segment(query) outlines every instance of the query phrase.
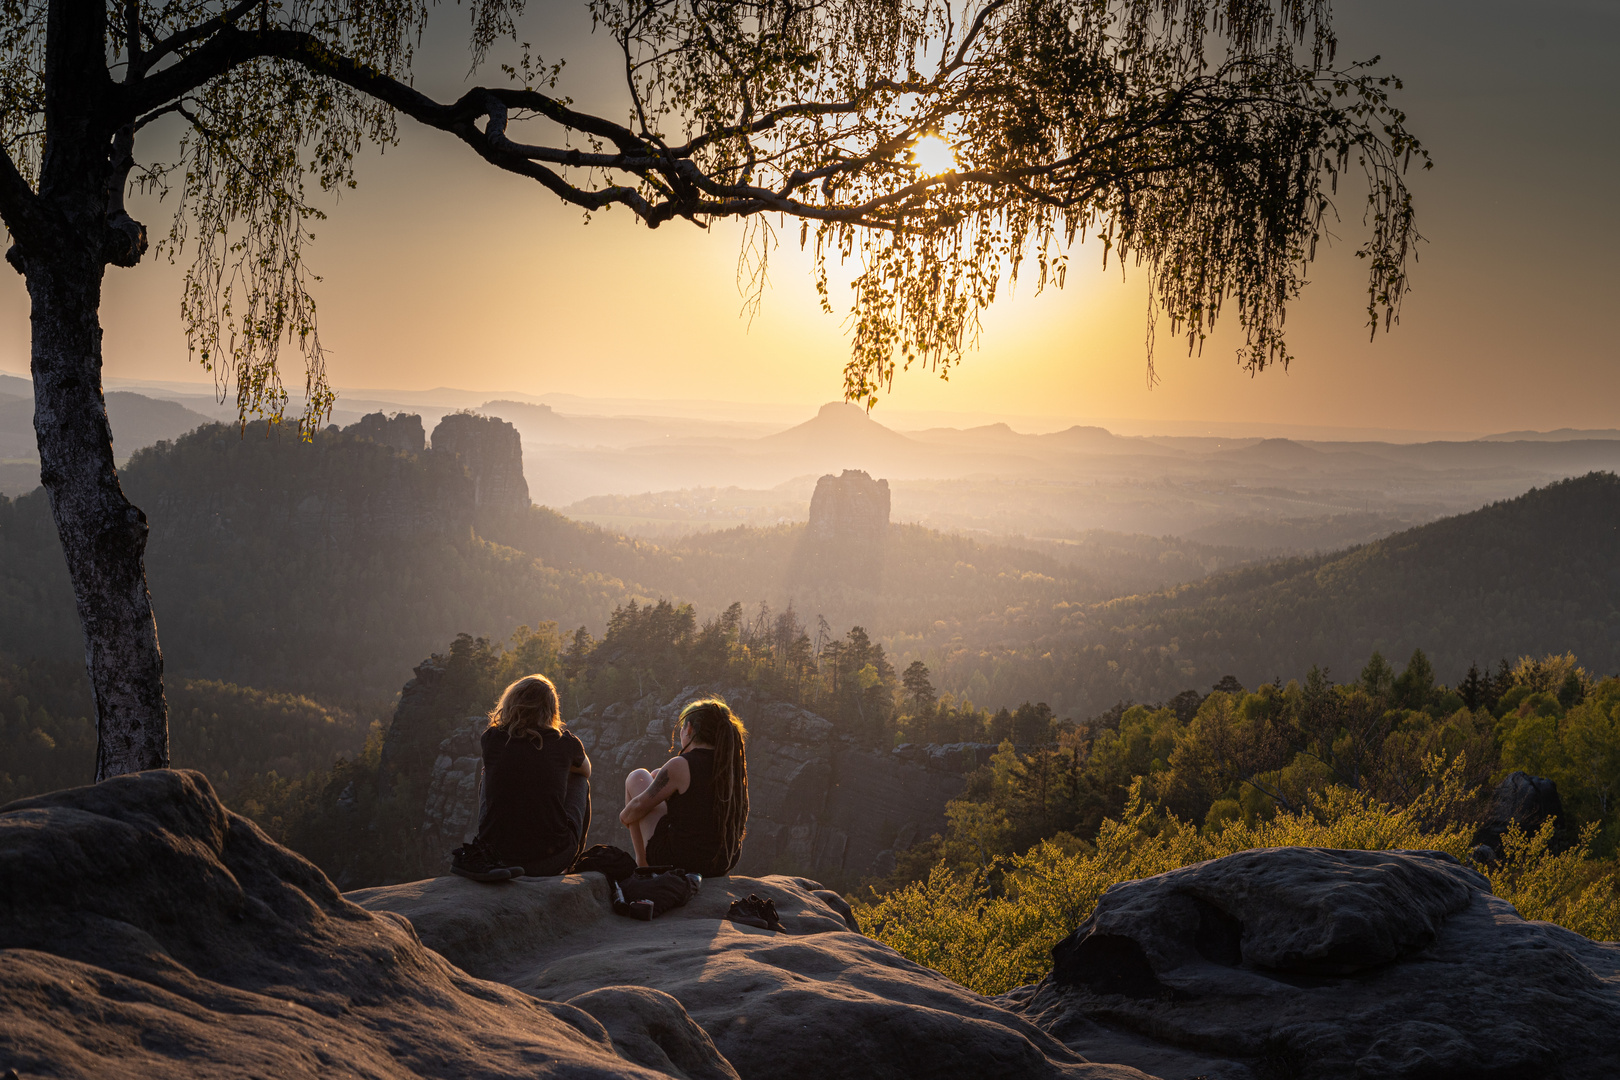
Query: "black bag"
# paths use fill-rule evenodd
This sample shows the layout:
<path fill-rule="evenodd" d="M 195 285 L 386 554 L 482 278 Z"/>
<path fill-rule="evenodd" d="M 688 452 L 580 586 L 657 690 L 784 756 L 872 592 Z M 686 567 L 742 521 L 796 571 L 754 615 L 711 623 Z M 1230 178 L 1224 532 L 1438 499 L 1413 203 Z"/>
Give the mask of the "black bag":
<path fill-rule="evenodd" d="M 636 867 L 632 875 L 616 885 L 613 909 L 618 914 L 646 921 L 676 907 L 683 906 L 699 891 L 701 880 L 699 875 L 686 873 L 683 869 L 672 867 Z"/>
<path fill-rule="evenodd" d="M 727 911 L 725 918 L 731 921 L 777 932 L 786 932 L 786 928 L 781 924 L 773 899 L 750 893 L 746 898 L 733 901 Z"/>
<path fill-rule="evenodd" d="M 567 872 L 573 874 L 588 872 L 598 872 L 604 874 L 611 884 L 621 882 L 636 872 L 637 864 L 633 855 L 614 846 L 597 844 L 593 846 L 577 857 Z"/>

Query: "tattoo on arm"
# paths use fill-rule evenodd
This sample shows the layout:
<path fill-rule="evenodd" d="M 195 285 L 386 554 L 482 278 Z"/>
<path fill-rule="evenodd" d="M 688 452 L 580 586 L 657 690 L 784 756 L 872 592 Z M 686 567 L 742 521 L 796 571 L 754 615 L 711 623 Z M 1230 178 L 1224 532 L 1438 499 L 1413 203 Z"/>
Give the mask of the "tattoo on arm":
<path fill-rule="evenodd" d="M 645 792 L 643 797 L 652 802 L 657 802 L 660 793 L 669 782 L 667 766 L 660 768 L 651 781 Z"/>

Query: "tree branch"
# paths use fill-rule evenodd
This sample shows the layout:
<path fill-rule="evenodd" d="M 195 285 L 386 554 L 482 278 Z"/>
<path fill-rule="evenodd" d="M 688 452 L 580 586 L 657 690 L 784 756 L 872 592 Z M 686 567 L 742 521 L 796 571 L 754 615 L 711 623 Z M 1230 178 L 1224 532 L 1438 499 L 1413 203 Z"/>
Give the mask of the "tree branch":
<path fill-rule="evenodd" d="M 140 0 L 124 0 L 123 9 L 128 63 L 126 78 L 136 78 L 145 68 L 144 52 L 141 42 Z"/>
<path fill-rule="evenodd" d="M 192 43 L 201 40 L 229 27 L 233 27 L 237 20 L 262 4 L 263 0 L 239 0 L 231 9 L 207 21 L 174 33 L 164 39 L 155 41 L 151 49 L 145 52 L 138 69 L 132 61 L 131 74 L 143 74 L 162 59 Z"/>
<path fill-rule="evenodd" d="M 22 175 L 9 153 L 0 146 L 0 218 L 20 246 L 24 248 L 41 248 L 49 243 L 52 232 L 49 210 Z M 7 252 L 8 261 L 13 257 Z"/>

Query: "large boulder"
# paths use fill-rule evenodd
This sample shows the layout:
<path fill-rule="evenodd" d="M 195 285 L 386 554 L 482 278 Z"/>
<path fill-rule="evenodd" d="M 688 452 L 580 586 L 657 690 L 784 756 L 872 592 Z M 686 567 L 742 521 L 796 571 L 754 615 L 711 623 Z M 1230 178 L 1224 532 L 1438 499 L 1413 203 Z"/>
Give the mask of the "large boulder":
<path fill-rule="evenodd" d="M 1475 834 L 1474 844 L 1490 847 L 1496 855 L 1502 855 L 1502 837 L 1515 823 L 1524 833 L 1533 834 L 1550 818 L 1563 822 L 1564 813 L 1556 782 L 1548 778 L 1531 776 L 1523 771 L 1515 771 L 1504 777 L 1494 790 L 1483 819 Z M 1558 843 L 1561 850 L 1568 843 Z M 1565 841 L 1566 837 L 1558 837 L 1558 841 Z"/>
<path fill-rule="evenodd" d="M 1048 979 L 1000 998 L 1087 1057 L 1126 1062 L 1168 1078 L 1202 1076 L 1212 1080 L 1487 1077 L 1608 1078 L 1620 1071 L 1620 945 L 1597 943 L 1551 924 L 1522 920 L 1510 905 L 1489 893 L 1486 879 L 1439 852 L 1375 852 L 1282 848 L 1245 852 L 1111 888 L 1084 924 L 1054 949 L 1054 968 Z"/>
<path fill-rule="evenodd" d="M 0 807 L 0 1070 L 25 1077 L 516 1077 L 621 1078 L 678 1075 L 647 1068 L 645 1046 L 621 1055 L 607 1029 L 586 1011 L 471 977 L 422 945 L 407 920 L 366 910 L 344 899 L 314 865 L 270 841 L 252 822 L 225 809 L 201 774 L 168 770 L 129 775 Z M 717 1053 L 708 1070 L 686 1075 L 723 1076 Z"/>
<path fill-rule="evenodd" d="M 710 878 L 690 904 L 645 923 L 611 914 L 606 879 L 595 873 L 483 886 L 451 876 L 352 892 L 347 896 L 370 910 L 400 914 L 415 927 L 425 943 L 471 974 L 588 1011 L 605 1025 L 616 1043 L 642 1063 L 691 1060 L 700 1032 L 743 1080 L 824 1080 L 830 1076 L 906 1080 L 981 1078 L 1150 1079 L 1132 1067 L 1091 1064 L 1031 1023 L 846 927 L 841 900 L 805 878 Z M 773 899 L 787 932 L 781 934 L 724 920 L 731 901 L 754 892 Z"/>

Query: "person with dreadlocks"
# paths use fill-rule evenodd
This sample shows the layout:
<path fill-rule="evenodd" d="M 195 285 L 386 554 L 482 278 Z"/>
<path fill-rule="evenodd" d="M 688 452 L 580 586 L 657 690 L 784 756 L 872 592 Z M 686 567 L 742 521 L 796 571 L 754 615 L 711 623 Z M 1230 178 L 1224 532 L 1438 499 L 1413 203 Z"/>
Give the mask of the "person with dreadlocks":
<path fill-rule="evenodd" d="M 452 855 L 453 872 L 480 881 L 498 881 L 517 876 L 552 876 L 564 873 L 584 847 L 590 821 L 590 761 L 580 740 L 561 724 L 558 695 L 554 685 L 545 675 L 533 674 L 507 686 L 489 715 L 489 722 L 480 739 L 483 762 L 482 785 L 476 839 Z"/>
<path fill-rule="evenodd" d="M 637 768 L 626 780 L 626 803 L 619 820 L 629 828 L 635 855 L 639 865 L 673 865 L 709 878 L 727 875 L 738 862 L 749 810 L 744 726 L 724 701 L 713 698 L 692 702 L 682 710 L 670 747 L 680 751 L 655 773 Z"/>

